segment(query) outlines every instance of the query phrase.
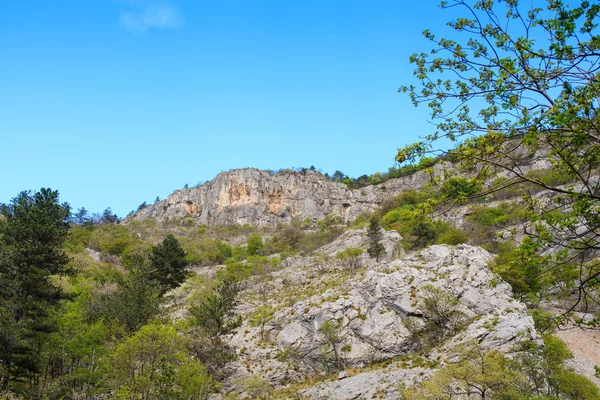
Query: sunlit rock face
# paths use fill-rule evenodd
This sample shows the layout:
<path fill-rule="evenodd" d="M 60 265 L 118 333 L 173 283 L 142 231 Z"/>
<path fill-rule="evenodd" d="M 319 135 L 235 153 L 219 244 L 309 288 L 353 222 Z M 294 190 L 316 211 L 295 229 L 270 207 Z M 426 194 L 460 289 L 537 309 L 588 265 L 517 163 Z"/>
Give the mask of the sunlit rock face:
<path fill-rule="evenodd" d="M 374 211 L 383 201 L 409 189 L 417 189 L 422 187 L 434 177 L 441 176 L 446 166 L 441 163 L 434 167 L 432 171 L 420 171 L 410 176 L 391 180 L 379 185 L 369 186 L 351 191 L 345 184 L 332 181 L 318 172 L 312 171 L 298 172 L 288 171 L 273 173 L 252 168 L 233 170 L 219 174 L 215 179 L 193 188 L 177 190 L 166 199 L 144 208 L 133 215 L 130 219 L 156 218 L 161 220 L 166 219 L 191 217 L 201 224 L 225 225 L 248 224 L 259 226 L 271 225 L 307 219 L 319 220 L 328 215 L 338 215 L 343 222 L 351 221 L 362 213 Z"/>

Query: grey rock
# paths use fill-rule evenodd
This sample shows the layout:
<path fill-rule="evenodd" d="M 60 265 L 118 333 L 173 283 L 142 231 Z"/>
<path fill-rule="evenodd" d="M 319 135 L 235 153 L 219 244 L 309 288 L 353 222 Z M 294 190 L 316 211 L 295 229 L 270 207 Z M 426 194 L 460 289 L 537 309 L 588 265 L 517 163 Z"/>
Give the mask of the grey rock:
<path fill-rule="evenodd" d="M 231 225 L 240 224 L 251 224 L 257 226 L 271 226 L 281 223 L 307 219 L 319 220 L 330 214 L 337 214 L 345 221 L 351 221 L 361 214 L 374 211 L 384 200 L 392 197 L 405 190 L 420 188 L 434 177 L 442 177 L 444 169 L 449 167 L 450 163 L 440 163 L 433 168 L 433 176 L 422 170 L 410 176 L 391 180 L 379 185 L 369 186 L 351 191 L 345 184 L 331 181 L 320 173 L 312 171 L 300 172 L 288 171 L 273 173 L 251 168 L 233 170 L 219 174 L 215 179 L 196 187 L 175 191 L 166 199 L 139 210 L 126 221 L 150 218 L 159 219 L 193 217 L 199 224 Z"/>
<path fill-rule="evenodd" d="M 330 368 L 332 359 L 331 345 L 319 329 L 328 321 L 338 327 L 336 348 L 346 367 L 358 368 L 413 353 L 414 345 L 405 324 L 408 318 L 414 318 L 421 326 L 425 321 L 420 300 L 427 285 L 439 288 L 453 295 L 459 302 L 458 307 L 466 317 L 467 323 L 464 329 L 432 350 L 428 360 L 443 363 L 454 358 L 456 346 L 476 340 L 485 348 L 508 352 L 522 341 L 541 339 L 535 332 L 534 323 L 524 304 L 511 298 L 511 287 L 488 269 L 491 254 L 480 248 L 468 245 L 448 246 L 430 246 L 419 252 L 383 259 L 378 263 L 364 255 L 363 266 L 357 270 L 345 271 L 347 281 L 332 287 L 325 284 L 323 292 L 313 292 L 305 298 L 295 298 L 293 304 L 274 302 L 278 309 L 265 331 L 268 345 L 259 345 L 259 328 L 250 326 L 248 320 L 227 341 L 232 348 L 244 350 L 239 362 L 229 367 L 237 370 L 234 377 L 258 374 L 267 378 L 273 387 L 280 388 L 292 382 L 300 381 Z M 331 380 L 302 391 L 301 395 L 311 399 L 350 399 L 383 397 L 393 399 L 398 397 L 398 384 L 409 386 L 418 378 L 429 376 L 434 370 L 407 369 L 395 363 L 395 368 L 365 372 L 352 376 L 334 374 Z M 274 273 L 271 279 L 273 298 L 284 279 L 307 286 L 340 276 L 336 266 L 321 272 L 309 256 L 296 256 L 282 269 Z M 332 256 L 347 247 L 364 247 L 369 244 L 364 230 L 347 231 L 335 241 L 316 251 L 321 254 Z M 242 301 L 237 310 L 239 315 L 246 315 L 254 309 L 252 303 Z M 399 237 L 396 233 L 385 232 L 381 241 L 396 245 Z M 237 390 L 233 378 L 223 384 L 229 390 Z M 253 294 L 251 282 L 246 291 Z"/>
<path fill-rule="evenodd" d="M 421 368 L 415 368 L 413 369 L 397 369 L 389 371 L 376 371 L 361 373 L 341 380 L 326 382 L 307 389 L 300 392 L 300 395 L 310 399 L 319 400 L 323 400 L 378 399 L 382 398 L 389 399 L 400 399 L 399 388 L 400 384 L 413 385 L 431 375 L 432 371 Z"/>
<path fill-rule="evenodd" d="M 412 350 L 409 332 L 404 323 L 408 317 L 423 318 L 419 300 L 426 285 L 437 287 L 455 296 L 459 301 L 459 309 L 472 321 L 466 329 L 449 342 L 448 347 L 476 339 L 486 348 L 495 348 L 506 351 L 521 340 L 538 339 L 533 322 L 524 305 L 511 297 L 511 287 L 486 268 L 491 256 L 483 249 L 466 245 L 460 245 L 455 248 L 447 246 L 434 246 L 422 251 L 391 262 L 384 262 L 367 270 L 362 280 L 352 284 L 348 294 L 337 299 L 326 301 L 331 296 L 299 302 L 277 313 L 276 318 L 282 328 L 273 339 L 280 348 L 292 348 L 306 355 L 306 359 L 316 367 L 322 363 L 323 355 L 321 349 L 328 344 L 319 329 L 326 321 L 339 321 L 340 348 L 345 345 L 347 350 L 343 356 L 347 365 L 361 367 L 373 362 L 403 355 Z"/>

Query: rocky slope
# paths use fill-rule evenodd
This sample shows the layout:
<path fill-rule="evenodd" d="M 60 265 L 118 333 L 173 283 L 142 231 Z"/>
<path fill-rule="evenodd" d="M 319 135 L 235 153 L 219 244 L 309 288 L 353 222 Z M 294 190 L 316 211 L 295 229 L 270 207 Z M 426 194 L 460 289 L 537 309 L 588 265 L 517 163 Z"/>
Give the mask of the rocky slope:
<path fill-rule="evenodd" d="M 486 267 L 492 256 L 483 249 L 467 245 L 452 246 L 433 246 L 416 253 L 406 254 L 397 250 L 400 237 L 395 231 L 382 233 L 387 256 L 378 262 L 364 254 L 360 256 L 360 262 L 351 267 L 338 260 L 337 254 L 347 248 L 367 248 L 368 240 L 365 230 L 351 230 L 313 254 L 291 258 L 279 269 L 271 272 L 268 277 L 255 277 L 241 295 L 242 301 L 235 313 L 243 317 L 243 325 L 225 339 L 240 357 L 227 366 L 229 376 L 223 387 L 226 392 L 244 392 L 243 380 L 255 376 L 266 379 L 274 390 L 284 390 L 287 385 L 304 381 L 331 369 L 334 351 L 322 328 L 328 322 L 336 327 L 336 349 L 345 368 L 354 368 L 352 376 L 343 371 L 320 383 L 296 389 L 304 398 L 317 399 L 398 398 L 398 384 L 411 385 L 431 375 L 436 368 L 453 357 L 453 351 L 458 345 L 476 341 L 485 349 L 498 349 L 507 353 L 523 340 L 539 340 L 525 305 L 512 298 L 510 287 Z M 452 333 L 439 342 L 424 360 L 415 358 L 415 341 L 407 327 L 409 318 L 421 326 L 428 319 L 421 300 L 432 286 L 457 299 L 456 309 L 464 318 L 460 330 Z M 249 315 L 265 303 L 275 311 L 261 335 L 261 328 L 252 324 Z M 393 360 L 378 367 L 373 365 L 386 360 Z"/>
<path fill-rule="evenodd" d="M 311 171 L 301 172 L 286 171 L 273 174 L 269 172 L 251 168 L 234 170 L 219 174 L 215 179 L 193 188 L 177 190 L 166 199 L 144 208 L 135 213 L 130 219 L 154 218 L 159 219 L 191 217 L 201 224 L 225 225 L 248 224 L 259 226 L 273 226 L 277 224 L 307 219 L 319 220 L 330 214 L 337 214 L 345 221 L 352 220 L 358 215 L 375 210 L 383 200 L 394 196 L 405 190 L 421 188 L 432 179 L 443 175 L 444 170 L 452 166 L 448 163 L 438 163 L 431 173 L 424 170 L 403 178 L 394 179 L 379 185 L 369 186 L 351 191 L 345 184 L 332 181 L 318 172 Z"/>

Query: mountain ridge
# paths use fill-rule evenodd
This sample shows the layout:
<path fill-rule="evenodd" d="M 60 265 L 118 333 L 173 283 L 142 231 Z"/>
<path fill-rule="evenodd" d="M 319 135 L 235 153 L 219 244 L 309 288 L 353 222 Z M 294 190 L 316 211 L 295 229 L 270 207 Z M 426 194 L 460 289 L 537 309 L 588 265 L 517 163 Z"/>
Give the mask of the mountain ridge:
<path fill-rule="evenodd" d="M 176 190 L 165 199 L 142 208 L 126 219 L 126 222 L 154 217 L 159 220 L 178 218 L 193 218 L 198 224 L 273 226 L 309 218 L 314 221 L 322 219 L 329 215 L 338 215 L 344 223 L 354 220 L 358 215 L 374 211 L 386 200 L 394 197 L 403 191 L 420 188 L 432 180 L 443 177 L 445 171 L 453 166 L 448 162 L 439 162 L 431 168 L 404 177 L 391 179 L 381 184 L 367 186 L 357 189 L 348 188 L 344 183 L 333 181 L 316 171 L 304 170 L 299 172 L 290 170 L 274 173 L 254 168 L 236 169 L 220 173 L 212 180 L 195 187 Z"/>

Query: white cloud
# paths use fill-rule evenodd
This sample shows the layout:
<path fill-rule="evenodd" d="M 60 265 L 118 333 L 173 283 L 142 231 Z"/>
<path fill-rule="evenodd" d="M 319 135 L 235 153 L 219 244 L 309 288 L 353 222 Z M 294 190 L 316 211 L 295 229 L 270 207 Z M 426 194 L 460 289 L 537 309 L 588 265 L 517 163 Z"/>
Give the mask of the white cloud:
<path fill-rule="evenodd" d="M 120 24 L 127 29 L 135 33 L 141 34 L 152 28 L 161 29 L 175 29 L 183 26 L 184 20 L 178 9 L 172 5 L 167 3 L 149 5 L 139 12 L 125 12 L 120 15 Z"/>

